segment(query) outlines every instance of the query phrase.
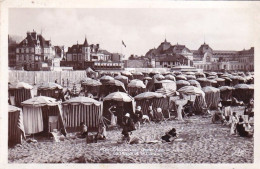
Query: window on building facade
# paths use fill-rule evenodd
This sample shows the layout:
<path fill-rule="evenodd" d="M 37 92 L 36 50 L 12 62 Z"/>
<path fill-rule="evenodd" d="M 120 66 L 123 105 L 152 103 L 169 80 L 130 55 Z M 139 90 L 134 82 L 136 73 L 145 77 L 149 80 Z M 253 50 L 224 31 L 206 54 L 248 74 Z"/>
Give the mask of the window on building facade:
<path fill-rule="evenodd" d="M 34 53 L 34 48 L 31 48 L 31 53 Z"/>
<path fill-rule="evenodd" d="M 160 65 L 164 64 L 162 63 L 164 62 L 160 62 Z"/>
<path fill-rule="evenodd" d="M 24 53 L 24 49 L 22 47 L 21 49 L 21 53 Z"/>
<path fill-rule="evenodd" d="M 29 53 L 29 48 L 27 48 L 25 49 L 26 53 Z"/>

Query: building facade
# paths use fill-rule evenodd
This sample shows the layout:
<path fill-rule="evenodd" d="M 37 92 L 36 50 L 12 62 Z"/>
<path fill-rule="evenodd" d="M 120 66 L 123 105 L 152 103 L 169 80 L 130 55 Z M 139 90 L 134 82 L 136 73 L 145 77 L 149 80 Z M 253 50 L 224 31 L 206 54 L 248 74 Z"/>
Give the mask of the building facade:
<path fill-rule="evenodd" d="M 213 50 L 209 45 L 205 43 L 200 46 L 197 50 L 192 50 L 188 49 L 185 45 L 178 45 L 180 44 L 173 45 L 165 40 L 156 48 L 151 49 L 146 53 L 145 57 L 149 59 L 152 66 L 158 68 L 173 68 L 177 66 L 190 66 L 194 67 L 198 69 L 202 69 L 205 71 L 254 71 L 254 46 L 247 50 L 236 51 L 230 50 Z"/>
<path fill-rule="evenodd" d="M 45 40 L 45 39 L 41 34 L 37 34 L 34 30 L 33 32 L 27 32 L 27 34 L 26 38 L 19 43 L 16 47 L 16 66 L 18 69 L 31 70 L 46 70 L 51 69 L 51 68 L 55 53 L 54 48 L 51 43 L 51 40 Z"/>
<path fill-rule="evenodd" d="M 184 45 L 179 45 L 178 43 L 175 45 L 173 45 L 165 39 L 165 41 L 160 44 L 157 48 L 151 49 L 146 53 L 145 57 L 150 59 L 152 67 L 161 68 L 172 68 L 176 66 L 192 66 L 193 64 L 193 55 L 191 51 Z"/>
<path fill-rule="evenodd" d="M 198 50 L 193 50 L 194 62 L 194 66 L 198 69 L 202 69 L 206 71 L 254 71 L 254 47 L 251 47 L 251 48 L 247 50 L 237 51 L 218 50 L 214 50 L 207 44 L 205 43 L 200 46 Z"/>
<path fill-rule="evenodd" d="M 62 61 L 61 62 L 61 66 L 66 66 L 73 67 L 74 70 L 84 70 L 89 67 L 93 69 L 99 70 L 116 69 L 121 69 L 125 66 L 124 65 L 122 61 L 122 55 L 118 54 L 113 54 L 105 50 L 101 49 L 100 48 L 99 44 L 89 44 L 86 37 L 83 44 L 77 44 L 72 46 L 68 48 L 68 51 L 64 60 Z"/>

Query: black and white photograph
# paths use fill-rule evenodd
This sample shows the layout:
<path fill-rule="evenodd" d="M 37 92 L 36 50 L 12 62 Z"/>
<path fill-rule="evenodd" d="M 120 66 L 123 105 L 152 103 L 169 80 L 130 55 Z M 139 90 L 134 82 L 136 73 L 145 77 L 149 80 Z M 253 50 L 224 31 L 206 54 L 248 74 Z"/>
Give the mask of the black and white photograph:
<path fill-rule="evenodd" d="M 0 115 L 6 117 L 6 134 L 7 164 L 54 164 L 59 163 L 130 164 L 253 164 L 257 162 L 255 145 L 256 139 L 257 121 L 254 116 L 255 96 L 255 80 L 257 67 L 255 63 L 257 31 L 259 27 L 259 14 L 259 4 L 253 8 L 249 6 L 207 7 L 202 5 L 194 7 L 143 7 L 102 7 L 92 8 L 87 6 L 62 8 L 58 6 L 42 7 L 32 0 L 33 7 L 8 7 L 5 43 L 7 50 L 5 72 L 0 72 L 6 76 L 6 98 L 4 103 L 8 109 Z"/>

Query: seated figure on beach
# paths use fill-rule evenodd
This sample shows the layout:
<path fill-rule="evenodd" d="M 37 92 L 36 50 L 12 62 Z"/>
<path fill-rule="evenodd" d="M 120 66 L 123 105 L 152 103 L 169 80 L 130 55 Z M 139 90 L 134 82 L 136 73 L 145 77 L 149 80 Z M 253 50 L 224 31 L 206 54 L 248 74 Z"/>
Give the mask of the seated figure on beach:
<path fill-rule="evenodd" d="M 162 110 L 159 106 L 156 110 L 155 115 L 154 113 L 154 118 L 156 122 L 159 122 L 164 120 L 164 116 L 163 115 Z"/>
<path fill-rule="evenodd" d="M 97 139 L 104 140 L 106 139 L 106 135 L 107 135 L 106 131 L 106 127 L 103 121 L 101 121 L 99 125 L 98 130 Z"/>
<path fill-rule="evenodd" d="M 185 115 L 186 113 L 188 117 L 189 116 L 195 115 L 193 111 L 193 105 L 191 100 L 187 100 L 189 101 L 183 106 L 184 108 Z"/>
<path fill-rule="evenodd" d="M 152 105 L 150 105 L 148 109 L 148 114 L 150 121 L 154 121 L 154 113 Z"/>
<path fill-rule="evenodd" d="M 141 106 L 137 106 L 136 110 L 135 111 L 132 115 L 133 121 L 137 126 L 138 129 L 140 129 L 140 124 L 142 121 L 143 115 L 143 111 L 141 110 Z"/>
<path fill-rule="evenodd" d="M 177 129 L 173 128 L 169 131 L 168 132 L 167 131 L 165 135 L 161 137 L 162 140 L 166 142 L 170 142 L 174 140 L 175 138 L 176 140 L 177 135 L 176 130 Z"/>
<path fill-rule="evenodd" d="M 240 117 L 236 127 L 238 134 L 242 137 L 252 137 L 253 135 L 253 133 L 250 128 L 252 127 L 247 123 L 248 124 L 244 123 L 244 121 L 242 117 Z"/>
<path fill-rule="evenodd" d="M 122 121 L 122 126 L 123 128 L 122 133 L 123 137 L 122 140 L 128 142 L 130 141 L 130 136 L 129 132 L 133 131 L 134 129 L 135 131 L 135 126 L 133 121 L 132 118 L 131 118 L 129 113 L 126 113 Z"/>
<path fill-rule="evenodd" d="M 85 122 L 81 122 L 80 124 L 81 130 L 81 137 L 84 138 L 87 136 L 88 136 L 88 127 L 83 123 Z"/>

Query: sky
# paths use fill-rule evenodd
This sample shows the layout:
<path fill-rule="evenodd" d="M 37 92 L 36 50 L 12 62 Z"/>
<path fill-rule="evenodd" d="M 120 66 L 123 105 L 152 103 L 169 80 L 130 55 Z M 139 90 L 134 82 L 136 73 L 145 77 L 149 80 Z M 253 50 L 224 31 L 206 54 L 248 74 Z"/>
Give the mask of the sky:
<path fill-rule="evenodd" d="M 109 9 L 93 8 L 75 9 L 47 8 L 13 8 L 9 10 L 9 23 L 8 30 L 10 35 L 16 35 L 26 37 L 26 32 L 34 30 L 42 34 L 47 40 L 51 39 L 53 45 L 64 45 L 68 47 L 78 43 L 83 44 L 86 35 L 89 44 L 100 44 L 100 48 L 108 50 L 110 52 L 116 52 L 123 53 L 127 57 L 132 54 L 139 55 L 144 55 L 150 49 L 158 46 L 166 39 L 173 45 L 177 43 L 184 45 L 192 50 L 197 50 L 204 41 L 216 50 L 238 50 L 247 49 L 254 46 L 254 33 L 255 23 L 254 12 L 241 8 L 212 8 L 208 9 L 192 8 L 174 8 L 170 9 L 148 8 L 131 8 L 125 9 L 113 8 Z M 121 44 L 123 39 L 126 47 Z"/>

